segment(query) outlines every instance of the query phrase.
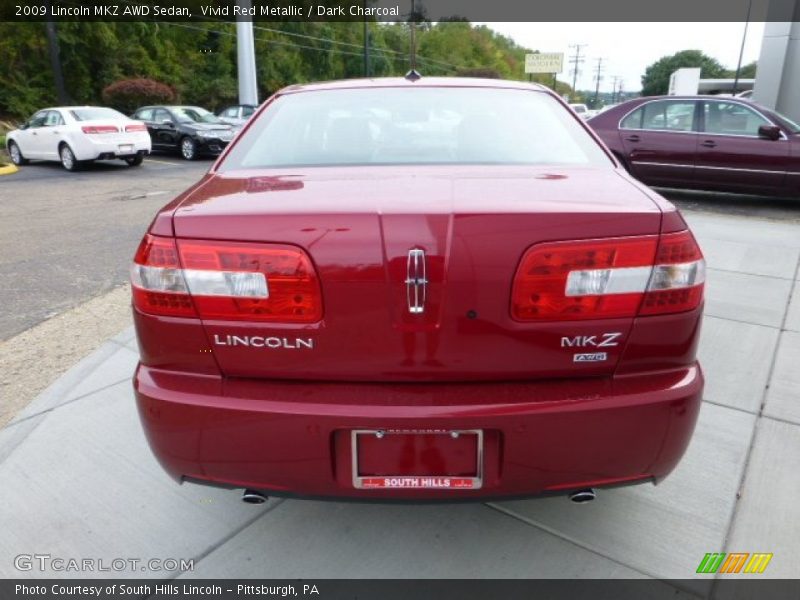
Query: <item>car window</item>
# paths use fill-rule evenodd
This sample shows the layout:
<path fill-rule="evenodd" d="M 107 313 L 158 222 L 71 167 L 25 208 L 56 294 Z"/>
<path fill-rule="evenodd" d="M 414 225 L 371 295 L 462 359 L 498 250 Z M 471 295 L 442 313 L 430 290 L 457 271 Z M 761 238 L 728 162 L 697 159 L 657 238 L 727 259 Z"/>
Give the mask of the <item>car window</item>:
<path fill-rule="evenodd" d="M 255 108 L 253 107 L 246 106 L 242 107 L 242 117 L 248 117 L 254 114 L 255 110 Z"/>
<path fill-rule="evenodd" d="M 135 114 L 135 118 L 140 120 L 147 121 L 153 121 L 153 116 L 154 110 L 150 108 L 146 109 L 142 109 Z"/>
<path fill-rule="evenodd" d="M 45 121 L 47 117 L 49 111 L 40 111 L 32 116 L 28 123 L 29 128 L 36 128 L 44 126 Z"/>
<path fill-rule="evenodd" d="M 368 88 L 303 92 L 279 96 L 251 127 L 249 131 L 232 150 L 221 169 L 287 166 L 430 164 L 563 164 L 611 165 L 608 156 L 563 105 L 546 93 L 524 90 L 481 88 L 432 88 Z"/>
<path fill-rule="evenodd" d="M 61 115 L 58 111 L 48 111 L 44 122 L 44 126 L 49 127 L 63 125 L 64 123 L 63 117 Z"/>
<path fill-rule="evenodd" d="M 230 118 L 234 118 L 237 116 L 238 110 L 236 107 L 230 107 L 223 112 L 223 116 Z"/>
<path fill-rule="evenodd" d="M 121 113 L 113 109 L 101 107 L 89 107 L 83 108 L 73 109 L 69 111 L 70 115 L 77 121 L 82 121 L 104 119 L 112 119 L 114 120 L 127 119 L 127 117 Z"/>
<path fill-rule="evenodd" d="M 681 131 L 694 131 L 695 101 L 668 101 L 651 102 L 643 106 L 641 129 L 650 130 Z"/>
<path fill-rule="evenodd" d="M 173 117 L 170 114 L 167 110 L 163 109 L 155 109 L 155 116 L 154 121 L 158 123 L 162 123 L 165 121 L 174 121 Z"/>
<path fill-rule="evenodd" d="M 223 122 L 216 115 L 200 107 L 173 107 L 172 110 L 179 122 L 186 123 L 201 123 L 218 124 Z"/>
<path fill-rule="evenodd" d="M 736 103 L 716 101 L 711 102 L 705 101 L 704 106 L 704 130 L 708 133 L 727 135 L 737 135 L 758 137 L 758 128 L 763 125 L 772 125 L 769 121 L 749 107 Z"/>
<path fill-rule="evenodd" d="M 644 111 L 643 107 L 640 107 L 625 117 L 620 124 L 620 127 L 624 129 L 642 129 L 642 122 Z"/>

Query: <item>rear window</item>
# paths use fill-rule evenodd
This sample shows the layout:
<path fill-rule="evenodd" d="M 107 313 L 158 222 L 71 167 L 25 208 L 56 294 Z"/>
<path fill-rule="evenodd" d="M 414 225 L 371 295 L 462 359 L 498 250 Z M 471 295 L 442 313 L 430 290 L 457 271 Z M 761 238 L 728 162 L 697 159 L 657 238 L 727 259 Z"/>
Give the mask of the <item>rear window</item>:
<path fill-rule="evenodd" d="M 222 165 L 221 170 L 280 167 L 348 165 L 458 164 L 612 165 L 602 149 L 561 104 L 547 94 L 537 91 L 472 88 L 366 88 L 362 89 L 326 90 L 287 94 L 276 99 L 235 146 Z"/>
<path fill-rule="evenodd" d="M 69 111 L 72 117 L 78 121 L 83 121 L 105 119 L 112 119 L 116 120 L 121 119 L 127 119 L 127 117 L 118 111 L 109 108 L 95 107 L 88 108 L 80 108 L 72 109 Z"/>

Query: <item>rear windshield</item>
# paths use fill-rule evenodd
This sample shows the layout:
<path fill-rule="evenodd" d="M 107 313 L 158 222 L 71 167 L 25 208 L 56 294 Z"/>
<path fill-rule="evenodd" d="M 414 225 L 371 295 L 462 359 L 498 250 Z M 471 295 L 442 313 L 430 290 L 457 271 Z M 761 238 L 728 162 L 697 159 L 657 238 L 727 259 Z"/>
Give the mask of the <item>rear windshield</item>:
<path fill-rule="evenodd" d="M 563 105 L 545 93 L 535 91 L 485 88 L 443 88 L 372 88 L 312 91 L 288 94 L 277 98 L 250 128 L 224 161 L 221 170 L 280 167 L 348 165 L 459 164 L 590 165 L 611 165 L 610 159 Z"/>
<path fill-rule="evenodd" d="M 88 108 L 80 108 L 72 109 L 69 111 L 72 117 L 77 121 L 83 121 L 105 119 L 112 119 L 116 120 L 121 119 L 125 119 L 129 118 L 117 111 L 109 108 L 97 107 L 92 107 Z"/>

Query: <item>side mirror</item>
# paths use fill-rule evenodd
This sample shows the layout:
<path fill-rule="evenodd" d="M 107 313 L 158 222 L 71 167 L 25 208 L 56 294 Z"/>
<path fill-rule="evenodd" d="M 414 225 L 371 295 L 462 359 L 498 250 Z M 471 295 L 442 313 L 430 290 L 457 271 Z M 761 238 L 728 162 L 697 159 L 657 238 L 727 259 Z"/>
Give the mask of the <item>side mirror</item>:
<path fill-rule="evenodd" d="M 24 130 L 28 128 L 29 126 L 29 122 L 23 122 L 19 127 L 20 130 Z"/>
<path fill-rule="evenodd" d="M 759 137 L 770 140 L 775 141 L 780 139 L 781 135 L 781 130 L 778 126 L 770 125 L 761 125 L 758 130 Z"/>

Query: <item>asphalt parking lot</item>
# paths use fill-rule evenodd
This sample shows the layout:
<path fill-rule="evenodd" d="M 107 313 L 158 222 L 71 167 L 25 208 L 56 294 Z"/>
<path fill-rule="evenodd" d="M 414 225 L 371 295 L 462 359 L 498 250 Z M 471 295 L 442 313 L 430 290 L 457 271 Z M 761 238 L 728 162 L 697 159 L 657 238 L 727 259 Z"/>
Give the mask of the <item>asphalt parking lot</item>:
<path fill-rule="evenodd" d="M 5 283 L 0 289 L 0 342 L 47 318 L 105 292 L 127 280 L 130 259 L 157 209 L 202 176 L 211 164 L 210 160 L 187 162 L 172 155 L 157 155 L 147 159 L 141 167 L 131 168 L 120 161 L 98 162 L 77 173 L 66 172 L 58 163 L 37 162 L 21 168 L 17 173 L 0 177 L 0 275 Z"/>
<path fill-rule="evenodd" d="M 469 577 L 648 578 L 682 580 L 662 583 L 668 597 L 720 597 L 720 577 L 694 573 L 707 552 L 773 552 L 765 577 L 798 577 L 800 498 L 800 321 L 800 203 L 668 192 L 682 207 L 703 248 L 709 265 L 706 312 L 699 353 L 708 380 L 697 430 L 682 464 L 662 485 L 600 491 L 596 502 L 576 506 L 561 498 L 463 505 L 372 505 L 275 499 L 262 506 L 243 505 L 237 492 L 174 484 L 161 470 L 147 448 L 133 403 L 130 379 L 138 354 L 130 326 L 70 369 L 0 432 L 0 577 L 78 577 L 80 573 L 16 571 L 13 558 L 20 553 L 45 553 L 62 557 L 195 559 L 193 571 L 156 573 L 130 569 L 107 576 L 276 578 Z M 164 158 L 178 166 L 146 164 L 143 171 L 122 169 L 101 173 L 61 174 L 59 167 L 42 167 L 42 181 L 27 179 L 34 166 L 0 182 L 0 217 L 15 240 L 28 239 L 21 254 L 2 232 L 3 276 L 12 276 L 26 267 L 44 275 L 63 273 L 61 297 L 72 288 L 67 280 L 80 259 L 91 274 L 66 302 L 80 302 L 92 286 L 95 293 L 124 279 L 133 249 L 156 208 L 198 177 L 209 163 L 188 164 Z M 23 194 L 40 216 L 40 224 L 25 223 Z M 67 203 L 84 206 L 66 221 L 53 211 Z M 23 281 L 15 291 L 24 300 L 38 289 Z M 69 249 L 68 254 L 39 256 L 49 240 L 53 249 Z M 50 189 L 48 199 L 26 191 L 31 185 Z M 42 318 L 44 309 L 26 316 L 30 324 Z M 108 214 L 79 218 L 88 208 Z M 163 190 L 167 193 L 133 199 L 143 193 Z"/>

